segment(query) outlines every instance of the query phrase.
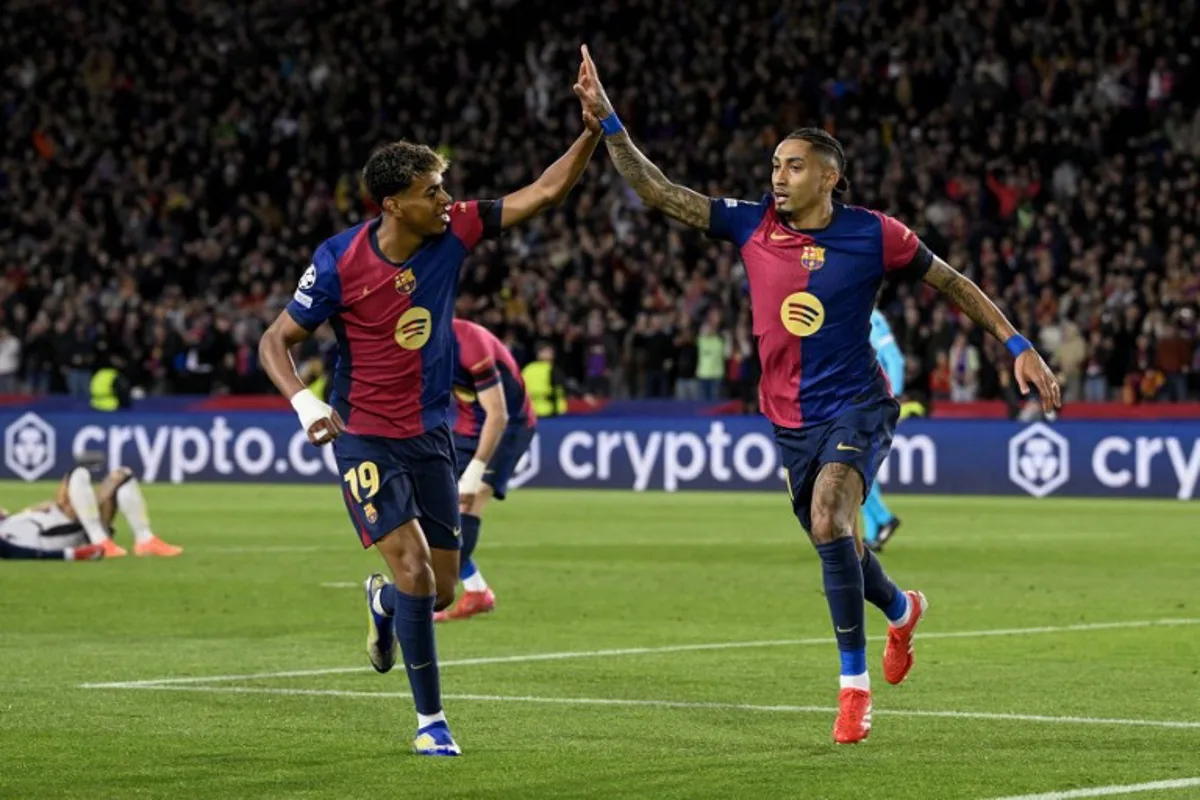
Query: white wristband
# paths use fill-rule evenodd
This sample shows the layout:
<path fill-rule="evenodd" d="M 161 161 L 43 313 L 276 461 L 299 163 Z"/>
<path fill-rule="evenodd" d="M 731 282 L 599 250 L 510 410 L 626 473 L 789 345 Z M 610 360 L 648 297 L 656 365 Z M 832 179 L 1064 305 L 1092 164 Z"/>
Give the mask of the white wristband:
<path fill-rule="evenodd" d="M 459 481 L 459 490 L 460 494 L 476 494 L 480 489 L 486 469 L 486 462 L 476 459 L 472 459 Z"/>
<path fill-rule="evenodd" d="M 322 401 L 309 389 L 305 388 L 293 395 L 290 401 L 293 408 L 297 413 L 303 430 L 307 432 L 311 425 L 319 420 L 330 418 L 332 410 L 330 406 Z"/>

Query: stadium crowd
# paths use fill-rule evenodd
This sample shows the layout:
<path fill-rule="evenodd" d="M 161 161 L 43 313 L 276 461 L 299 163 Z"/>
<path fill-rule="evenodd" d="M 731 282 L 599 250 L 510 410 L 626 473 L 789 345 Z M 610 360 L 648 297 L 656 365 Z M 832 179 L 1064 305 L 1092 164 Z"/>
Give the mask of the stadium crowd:
<path fill-rule="evenodd" d="M 917 0 L 905 4 L 870 0 L 610 0 L 582 5 L 536 0 L 342 4 L 326 0 L 54 2 L 11 0 L 0 24 L 0 114 L 0 390 L 85 394 L 93 369 L 112 362 L 146 393 L 268 392 L 256 355 L 257 337 L 287 300 L 321 239 L 376 212 L 361 190 L 357 173 L 373 146 L 398 137 L 431 143 L 453 158 L 447 182 L 456 197 L 496 197 L 533 179 L 580 129 L 578 106 L 571 92 L 580 41 L 589 41 L 634 140 L 676 181 L 716 196 L 757 197 L 768 189 L 770 150 L 793 127 L 822 124 L 846 144 L 851 202 L 884 210 L 908 222 L 932 248 L 991 292 L 1061 373 L 1069 400 L 1175 401 L 1200 398 L 1200 70 L 1200 18 L 1195 0 Z M 464 271 L 459 312 L 499 332 L 523 364 L 539 341 L 550 341 L 573 390 L 600 397 L 754 398 L 758 367 L 743 273 L 733 249 L 649 217 L 599 152 L 574 195 L 553 215 L 482 246 Z M 922 287 L 885 287 L 880 302 L 908 359 L 908 395 L 953 401 L 1011 396 L 1005 350 Z M 306 346 L 310 368 L 327 362 L 332 337 L 326 330 Z"/>

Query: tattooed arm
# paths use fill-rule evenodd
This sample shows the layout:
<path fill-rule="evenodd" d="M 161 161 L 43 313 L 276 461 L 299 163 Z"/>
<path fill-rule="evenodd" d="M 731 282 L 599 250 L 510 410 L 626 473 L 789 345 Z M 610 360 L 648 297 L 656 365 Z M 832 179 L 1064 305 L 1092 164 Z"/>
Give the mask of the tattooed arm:
<path fill-rule="evenodd" d="M 933 261 L 924 277 L 924 281 L 938 290 L 952 301 L 970 318 L 977 324 L 1002 342 L 1006 341 L 1018 332 L 997 307 L 974 282 L 960 273 L 940 258 L 934 257 Z"/>
<path fill-rule="evenodd" d="M 923 280 L 955 303 L 967 316 L 1006 345 L 1015 337 L 1019 336 L 1018 332 L 998 308 L 976 284 L 939 258 L 935 256 Z M 1037 388 L 1045 413 L 1061 406 L 1061 388 L 1053 373 L 1038 353 L 1025 342 L 1025 350 L 1014 359 L 1014 374 L 1022 394 L 1027 394 L 1031 383 Z"/>
<path fill-rule="evenodd" d="M 710 199 L 704 195 L 670 181 L 633 143 L 628 133 L 622 129 L 605 137 L 606 147 L 616 168 L 646 205 L 660 210 L 673 218 L 690 226 L 707 230 L 710 224 Z M 582 61 L 577 82 L 573 89 L 582 102 L 585 111 L 599 120 L 604 120 L 613 114 L 613 107 L 599 79 L 595 66 L 585 45 L 582 49 Z"/>
<path fill-rule="evenodd" d="M 687 225 L 704 230 L 708 230 L 710 223 L 710 198 L 688 188 L 675 184 L 634 145 L 628 133 L 624 132 L 605 138 L 606 147 L 616 168 L 646 205 L 660 210 L 669 216 Z"/>

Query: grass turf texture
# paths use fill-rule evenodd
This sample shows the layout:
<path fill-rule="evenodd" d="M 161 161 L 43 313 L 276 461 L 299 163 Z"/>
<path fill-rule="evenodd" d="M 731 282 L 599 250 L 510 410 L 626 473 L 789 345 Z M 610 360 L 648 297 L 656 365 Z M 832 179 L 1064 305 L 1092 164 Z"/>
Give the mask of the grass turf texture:
<path fill-rule="evenodd" d="M 378 556 L 361 550 L 334 487 L 145 486 L 155 530 L 187 551 L 175 560 L 127 558 L 98 564 L 0 562 L 0 754 L 0 797 L 439 797 L 634 797 L 975 798 L 1200 776 L 1200 729 L 888 713 L 929 711 L 1200 722 L 1200 624 L 937 638 L 942 634 L 1174 618 L 1200 621 L 1200 528 L 1196 506 L 1178 502 L 891 497 L 905 525 L 882 561 L 901 586 L 924 589 L 932 602 L 910 681 L 894 688 L 881 679 L 882 641 L 869 643 L 876 712 L 871 739 L 856 747 L 836 747 L 829 738 L 834 713 L 803 709 L 836 706 L 837 662 L 817 561 L 781 495 L 520 492 L 487 512 L 477 560 L 500 598 L 495 615 L 437 627 L 442 661 L 556 652 L 784 640 L 800 643 L 447 666 L 441 678 L 446 695 L 672 702 L 720 707 L 580 704 L 450 698 L 446 710 L 466 757 L 453 761 L 407 756 L 415 721 L 402 667 L 382 677 L 367 668 L 361 578 L 380 567 Z M 196 683 L 186 690 L 79 688 L 79 684 L 333 668 L 366 668 L 330 674 Z M 4 484 L 0 499 L 10 510 L 51 496 L 52 485 Z M 268 694 L 261 689 L 361 692 L 368 696 Z M 868 606 L 868 634 L 884 634 L 883 616 Z M 1181 799 L 1196 789 L 1137 795 Z"/>

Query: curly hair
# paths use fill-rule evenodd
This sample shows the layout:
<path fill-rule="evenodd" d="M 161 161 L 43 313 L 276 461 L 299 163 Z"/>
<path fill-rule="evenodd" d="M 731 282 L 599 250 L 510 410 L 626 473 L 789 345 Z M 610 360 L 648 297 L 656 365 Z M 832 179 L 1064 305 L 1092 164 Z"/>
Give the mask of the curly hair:
<path fill-rule="evenodd" d="M 410 187 L 415 179 L 430 172 L 444 172 L 449 166 L 448 160 L 428 146 L 402 140 L 387 144 L 377 149 L 370 155 L 362 173 L 363 180 L 372 199 L 378 204 L 382 204 L 384 198 L 404 191 Z"/>
<path fill-rule="evenodd" d="M 806 127 L 794 131 L 787 136 L 786 140 L 800 140 L 809 142 L 813 149 L 833 159 L 840 177 L 834 188 L 838 191 L 846 191 L 849 187 L 849 179 L 845 176 L 846 166 L 846 156 L 842 145 L 836 138 L 823 129 L 812 127 Z"/>

